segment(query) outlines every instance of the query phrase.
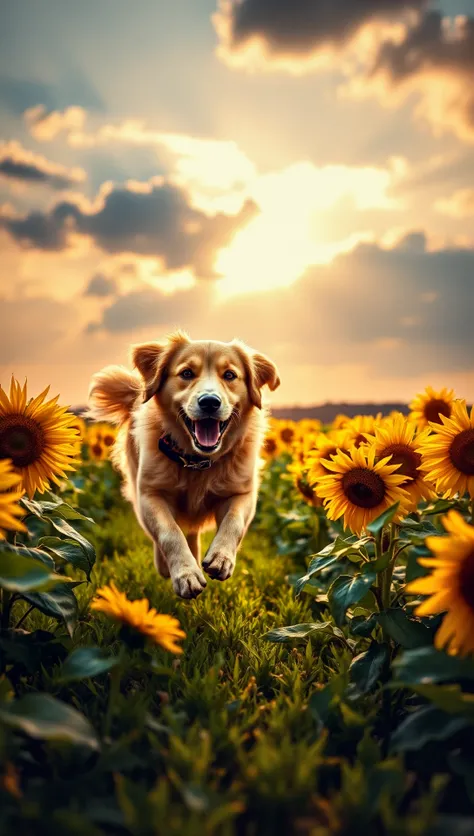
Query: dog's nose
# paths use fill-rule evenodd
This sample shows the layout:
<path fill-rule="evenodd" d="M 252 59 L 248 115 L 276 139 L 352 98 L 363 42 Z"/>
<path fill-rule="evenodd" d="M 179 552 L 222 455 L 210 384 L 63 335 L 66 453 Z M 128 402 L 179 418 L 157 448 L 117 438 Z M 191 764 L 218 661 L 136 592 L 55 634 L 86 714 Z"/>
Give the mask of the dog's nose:
<path fill-rule="evenodd" d="M 201 409 L 209 414 L 211 414 L 217 411 L 221 405 L 221 399 L 218 395 L 212 394 L 202 394 L 198 399 L 198 404 Z"/>

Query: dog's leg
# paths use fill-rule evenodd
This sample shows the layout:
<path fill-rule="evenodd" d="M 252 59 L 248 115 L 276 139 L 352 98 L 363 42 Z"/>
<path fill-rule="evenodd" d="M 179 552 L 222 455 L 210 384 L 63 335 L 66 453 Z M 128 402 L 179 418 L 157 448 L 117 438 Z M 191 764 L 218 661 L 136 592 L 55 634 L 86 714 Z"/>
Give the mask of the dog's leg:
<path fill-rule="evenodd" d="M 201 562 L 201 553 L 200 532 L 189 532 L 186 538 L 189 547 L 195 559 L 199 566 Z"/>
<path fill-rule="evenodd" d="M 159 573 L 163 578 L 169 578 L 170 574 L 166 560 L 159 547 L 155 540 L 153 541 L 154 555 L 154 561 L 155 567 Z"/>
<path fill-rule="evenodd" d="M 256 497 L 254 493 L 248 493 L 234 496 L 222 502 L 216 510 L 216 520 L 218 528 L 214 538 L 201 566 L 212 579 L 225 580 L 231 576 L 235 567 L 237 550 L 255 513 Z"/>
<path fill-rule="evenodd" d="M 184 535 L 174 519 L 171 508 L 163 498 L 145 492 L 140 494 L 139 504 L 140 518 L 143 524 L 150 533 L 156 545 L 155 550 L 155 558 L 159 555 L 166 563 L 175 592 L 182 598 L 193 598 L 198 596 L 206 585 L 205 578 L 191 551 Z"/>

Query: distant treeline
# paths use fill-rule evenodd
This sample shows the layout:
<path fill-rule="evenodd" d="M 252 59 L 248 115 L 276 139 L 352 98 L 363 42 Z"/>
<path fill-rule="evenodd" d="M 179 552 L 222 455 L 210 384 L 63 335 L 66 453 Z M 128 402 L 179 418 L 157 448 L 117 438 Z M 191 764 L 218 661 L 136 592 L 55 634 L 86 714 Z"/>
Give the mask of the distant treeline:
<path fill-rule="evenodd" d="M 330 423 L 339 414 L 344 414 L 351 418 L 357 415 L 375 415 L 380 412 L 384 415 L 388 415 L 391 411 L 398 411 L 404 414 L 408 414 L 409 410 L 407 404 L 395 403 L 363 403 L 359 404 L 355 403 L 327 403 L 317 406 L 308 406 L 276 407 L 272 408 L 272 415 L 277 418 L 294 420 L 296 421 L 307 418 L 313 418 L 318 419 L 324 423 Z"/>
<path fill-rule="evenodd" d="M 316 418 L 325 423 L 330 423 L 338 414 L 342 414 L 352 417 L 356 415 L 375 415 L 380 412 L 384 415 L 388 415 L 391 411 L 398 411 L 408 415 L 409 410 L 406 404 L 394 403 L 364 403 L 360 404 L 354 403 L 327 403 L 317 406 L 301 406 L 273 407 L 271 411 L 272 415 L 277 418 L 294 420 L 297 421 L 306 418 Z M 81 415 L 85 413 L 88 408 L 84 406 L 76 406 L 71 411 L 77 415 Z"/>

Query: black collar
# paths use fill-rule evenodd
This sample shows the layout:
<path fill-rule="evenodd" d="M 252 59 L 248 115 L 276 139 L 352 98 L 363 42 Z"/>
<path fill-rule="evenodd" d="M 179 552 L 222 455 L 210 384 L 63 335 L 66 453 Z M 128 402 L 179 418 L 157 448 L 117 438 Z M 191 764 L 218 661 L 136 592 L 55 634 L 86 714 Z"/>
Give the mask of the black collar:
<path fill-rule="evenodd" d="M 195 470 L 204 470 L 210 468 L 212 464 L 212 460 L 206 457 L 202 457 L 198 455 L 188 454 L 181 450 L 173 439 L 169 433 L 160 437 L 158 446 L 160 450 L 171 460 L 183 467 Z"/>

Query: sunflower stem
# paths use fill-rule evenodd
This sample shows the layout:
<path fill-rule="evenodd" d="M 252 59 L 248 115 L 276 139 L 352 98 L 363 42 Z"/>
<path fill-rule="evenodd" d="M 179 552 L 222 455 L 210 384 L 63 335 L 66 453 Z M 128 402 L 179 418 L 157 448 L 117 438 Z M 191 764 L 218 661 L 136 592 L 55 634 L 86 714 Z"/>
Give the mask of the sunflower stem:
<path fill-rule="evenodd" d="M 34 605 L 31 605 L 20 618 L 15 627 L 15 629 L 19 629 L 33 609 L 35 608 Z"/>
<path fill-rule="evenodd" d="M 1 627 L 8 630 L 9 625 L 11 608 L 12 602 L 12 593 L 4 588 L 2 591 L 2 609 L 0 621 Z"/>
<path fill-rule="evenodd" d="M 104 725 L 104 737 L 109 738 L 110 734 L 115 704 L 120 693 L 120 687 L 122 678 L 124 671 L 124 656 L 123 649 L 121 646 L 118 656 L 118 664 L 110 671 L 110 682 L 109 695 L 106 715 Z"/>

